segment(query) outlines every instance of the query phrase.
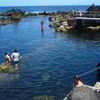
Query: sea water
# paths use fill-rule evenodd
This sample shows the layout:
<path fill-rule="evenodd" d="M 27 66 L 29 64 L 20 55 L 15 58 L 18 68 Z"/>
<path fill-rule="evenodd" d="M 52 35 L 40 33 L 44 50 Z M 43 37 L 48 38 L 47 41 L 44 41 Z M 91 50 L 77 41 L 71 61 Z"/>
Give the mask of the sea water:
<path fill-rule="evenodd" d="M 66 95 L 73 87 L 73 76 L 77 74 L 82 74 L 95 68 L 97 64 L 100 60 L 100 31 L 88 31 L 84 30 L 78 31 L 69 31 L 65 33 L 57 32 L 52 28 L 48 27 L 49 23 L 48 18 L 47 16 L 39 17 L 33 17 L 33 16 L 21 20 L 18 22 L 11 24 L 3 26 L 0 26 L 0 62 L 1 64 L 4 60 L 4 51 L 8 51 L 10 55 L 16 48 L 23 57 L 23 61 L 21 62 L 19 71 L 16 73 L 11 73 L 3 72 L 5 73 L 0 72 L 0 100 L 36 100 L 40 98 L 51 98 L 51 100 L 59 100 L 63 99 Z M 98 76 L 97 75 L 97 71 L 95 71 L 82 77 L 81 78 L 83 82 L 89 85 L 94 85 L 97 80 Z M 41 20 L 44 20 L 44 32 L 41 32 L 40 24 Z"/>

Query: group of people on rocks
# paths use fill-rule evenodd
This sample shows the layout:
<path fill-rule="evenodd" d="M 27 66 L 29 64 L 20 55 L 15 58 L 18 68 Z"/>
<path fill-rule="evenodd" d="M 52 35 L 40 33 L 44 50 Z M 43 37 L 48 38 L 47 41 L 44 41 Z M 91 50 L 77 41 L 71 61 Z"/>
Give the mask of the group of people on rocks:
<path fill-rule="evenodd" d="M 21 57 L 18 51 L 15 49 L 11 55 L 10 57 L 8 52 L 5 52 L 4 57 L 6 62 L 10 64 L 15 64 L 13 65 L 20 63 L 21 59 Z"/>

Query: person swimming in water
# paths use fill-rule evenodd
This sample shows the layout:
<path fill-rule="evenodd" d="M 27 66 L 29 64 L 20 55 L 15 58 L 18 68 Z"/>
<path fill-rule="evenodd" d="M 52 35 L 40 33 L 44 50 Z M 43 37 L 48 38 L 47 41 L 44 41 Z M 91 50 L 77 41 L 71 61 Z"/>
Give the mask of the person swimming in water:
<path fill-rule="evenodd" d="M 7 63 L 11 63 L 11 59 L 8 52 L 5 52 L 4 56 L 5 60 Z"/>
<path fill-rule="evenodd" d="M 19 52 L 15 49 L 13 53 L 11 55 L 12 63 L 15 65 L 19 63 L 20 63 L 21 60 Z"/>

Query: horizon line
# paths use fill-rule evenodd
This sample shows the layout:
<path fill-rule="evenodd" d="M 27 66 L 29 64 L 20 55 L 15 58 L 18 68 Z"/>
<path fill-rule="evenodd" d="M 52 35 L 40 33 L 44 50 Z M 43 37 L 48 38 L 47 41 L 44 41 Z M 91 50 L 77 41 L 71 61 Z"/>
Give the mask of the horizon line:
<path fill-rule="evenodd" d="M 10 5 L 5 6 L 7 5 L 4 6 L 0 6 L 1 7 L 22 7 L 22 6 L 24 7 L 27 6 L 25 7 L 30 6 L 91 6 L 93 4 L 89 5 L 90 4 L 86 5 L 85 4 L 81 5 L 78 5 L 74 4 L 76 5 L 18 5 L 14 6 Z M 100 6 L 100 5 L 96 5 L 96 6 Z"/>

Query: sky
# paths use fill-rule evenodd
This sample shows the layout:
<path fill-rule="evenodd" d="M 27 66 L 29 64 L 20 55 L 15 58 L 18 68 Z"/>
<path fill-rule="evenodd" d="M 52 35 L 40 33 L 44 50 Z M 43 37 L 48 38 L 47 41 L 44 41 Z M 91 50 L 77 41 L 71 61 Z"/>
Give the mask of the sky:
<path fill-rule="evenodd" d="M 97 4 L 95 5 L 100 5 L 100 0 L 0 0 L 0 6 L 37 6 L 50 5 L 91 5 L 93 3 Z"/>

